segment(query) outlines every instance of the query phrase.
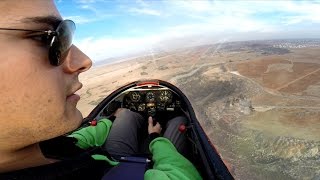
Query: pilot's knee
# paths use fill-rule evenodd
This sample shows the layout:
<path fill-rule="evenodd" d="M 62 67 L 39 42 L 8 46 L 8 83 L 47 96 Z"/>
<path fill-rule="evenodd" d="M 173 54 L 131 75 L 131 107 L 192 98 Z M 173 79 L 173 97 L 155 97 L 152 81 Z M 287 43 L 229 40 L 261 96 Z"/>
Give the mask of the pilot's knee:
<path fill-rule="evenodd" d="M 125 112 L 129 110 L 125 108 L 119 108 L 115 111 L 114 116 L 118 117 L 125 113 L 126 113 L 128 112 Z"/>
<path fill-rule="evenodd" d="M 118 108 L 118 109 L 115 114 L 116 117 L 119 118 L 121 117 L 121 119 L 142 119 L 142 116 L 138 113 L 137 113 L 125 108 Z"/>
<path fill-rule="evenodd" d="M 182 124 L 186 125 L 187 123 L 187 118 L 183 116 L 179 116 L 177 117 L 176 117 L 168 121 L 167 126 L 167 127 L 172 126 L 177 127 L 181 125 Z"/>

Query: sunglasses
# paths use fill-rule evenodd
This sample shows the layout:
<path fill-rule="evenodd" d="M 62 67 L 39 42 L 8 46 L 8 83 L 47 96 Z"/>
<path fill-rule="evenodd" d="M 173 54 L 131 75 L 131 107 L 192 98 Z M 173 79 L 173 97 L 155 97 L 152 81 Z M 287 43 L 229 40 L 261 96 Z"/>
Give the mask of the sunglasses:
<path fill-rule="evenodd" d="M 37 30 L 18 29 L 8 28 L 0 28 L 0 30 L 26 31 L 31 32 L 32 32 L 32 36 L 40 36 L 38 37 L 44 38 L 49 48 L 48 59 L 49 57 L 50 64 L 54 66 L 58 66 L 62 64 L 69 50 L 72 45 L 72 40 L 76 27 L 74 22 L 70 20 L 63 20 L 54 31 L 50 30 L 45 31 Z"/>

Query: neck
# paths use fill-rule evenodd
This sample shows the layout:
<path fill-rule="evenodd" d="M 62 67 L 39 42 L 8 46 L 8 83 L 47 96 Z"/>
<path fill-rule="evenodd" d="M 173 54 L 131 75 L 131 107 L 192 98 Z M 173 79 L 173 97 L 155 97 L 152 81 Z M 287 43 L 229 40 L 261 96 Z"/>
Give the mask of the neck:
<path fill-rule="evenodd" d="M 15 151 L 4 152 L 0 151 L 0 173 L 3 172 L 7 172 L 26 168 L 38 166 L 53 163 L 54 161 L 45 158 L 41 152 L 40 148 L 38 144 L 34 144 L 34 145 L 29 146 L 19 150 Z"/>

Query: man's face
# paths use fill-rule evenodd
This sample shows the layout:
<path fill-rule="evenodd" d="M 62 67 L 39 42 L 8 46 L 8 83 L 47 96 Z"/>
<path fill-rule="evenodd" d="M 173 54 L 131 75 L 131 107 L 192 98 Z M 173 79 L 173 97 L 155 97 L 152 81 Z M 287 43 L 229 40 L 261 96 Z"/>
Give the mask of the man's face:
<path fill-rule="evenodd" d="M 81 124 L 82 116 L 76 106 L 78 99 L 78 95 L 73 95 L 82 85 L 78 80 L 79 73 L 85 71 L 91 67 L 91 60 L 74 46 L 72 46 L 63 64 L 57 67 L 50 65 L 48 58 L 48 48 L 37 38 L 26 37 L 26 32 L 0 30 L 0 94 L 0 151 L 3 148 L 11 149 L 24 147 L 31 144 L 58 136 L 73 130 Z M 10 0 L 0 0 L 0 28 L 13 28 L 37 30 L 51 30 L 55 29 L 57 24 L 51 22 L 43 23 L 40 19 L 45 17 L 52 16 L 62 20 L 52 1 L 46 0 L 34 0 L 30 1 Z M 38 17 L 37 23 L 33 22 L 34 17 Z"/>

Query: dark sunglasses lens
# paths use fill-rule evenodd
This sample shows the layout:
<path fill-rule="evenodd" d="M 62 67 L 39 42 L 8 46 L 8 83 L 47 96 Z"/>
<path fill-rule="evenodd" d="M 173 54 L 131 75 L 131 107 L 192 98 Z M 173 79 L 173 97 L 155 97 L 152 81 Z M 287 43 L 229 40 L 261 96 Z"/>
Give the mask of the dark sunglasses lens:
<path fill-rule="evenodd" d="M 58 66 L 62 64 L 68 52 L 68 51 L 72 45 L 72 41 L 73 35 L 75 31 L 75 25 L 73 21 L 69 20 L 65 20 L 60 23 L 61 24 L 57 27 L 56 31 L 58 34 L 58 35 L 54 37 L 49 50 L 49 59 L 51 64 L 55 66 Z"/>

